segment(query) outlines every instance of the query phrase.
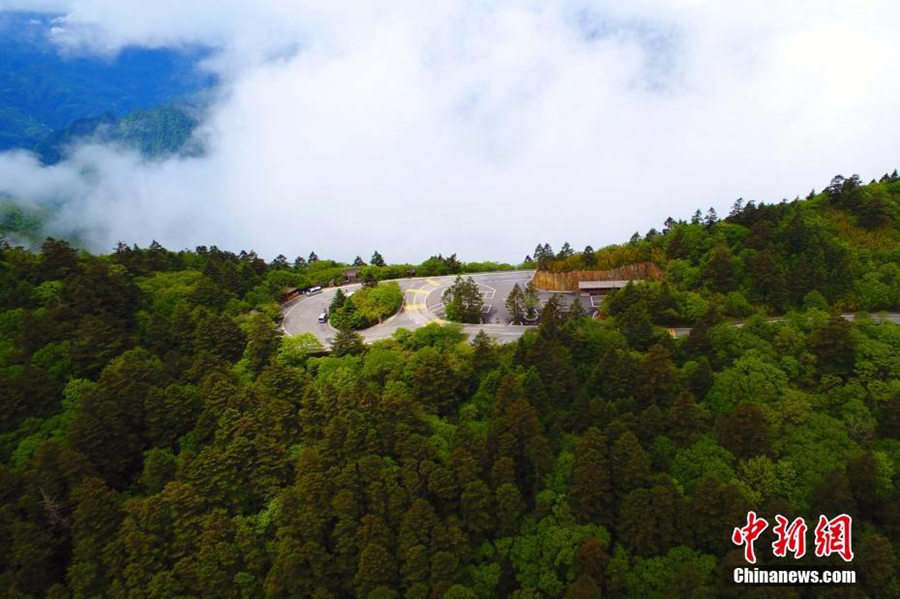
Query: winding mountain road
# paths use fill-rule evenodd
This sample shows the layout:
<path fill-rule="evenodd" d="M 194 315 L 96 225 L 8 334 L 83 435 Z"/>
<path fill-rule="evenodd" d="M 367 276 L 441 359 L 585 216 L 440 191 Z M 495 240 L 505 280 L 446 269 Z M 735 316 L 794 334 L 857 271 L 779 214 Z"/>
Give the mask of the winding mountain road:
<path fill-rule="evenodd" d="M 401 279 L 396 280 L 404 294 L 403 305 L 398 313 L 383 323 L 359 332 L 367 342 L 388 338 L 401 328 L 413 330 L 434 322 L 443 324 L 443 306 L 441 302 L 442 292 L 454 282 L 456 275 L 449 276 Z M 530 327 L 506 324 L 509 319 L 504 300 L 517 282 L 522 288 L 533 278 L 534 270 L 475 273 L 470 275 L 482 291 L 485 306 L 482 325 L 464 325 L 464 331 L 472 336 L 482 330 L 501 343 L 515 341 Z M 338 288 L 326 288 L 318 295 L 297 297 L 284 305 L 282 327 L 289 337 L 302 333 L 312 333 L 324 346 L 328 346 L 338 331 L 328 323 L 318 323 L 318 316 L 328 308 Z M 563 296 L 567 304 L 573 301 L 582 301 L 588 311 L 592 311 L 589 298 L 582 298 L 577 292 L 538 292 L 542 304 L 555 294 Z M 360 284 L 340 286 L 345 293 L 360 288 Z"/>
<path fill-rule="evenodd" d="M 431 323 L 444 323 L 441 299 L 444 290 L 452 284 L 457 275 L 438 277 L 410 278 L 396 280 L 404 294 L 404 301 L 399 312 L 378 325 L 359 332 L 368 343 L 391 337 L 399 328 L 413 330 Z M 501 343 L 514 342 L 531 327 L 507 324 L 509 317 L 504 302 L 516 282 L 522 287 L 533 278 L 534 270 L 523 270 L 472 274 L 463 276 L 471 276 L 481 288 L 485 303 L 483 324 L 463 326 L 464 331 L 472 337 L 482 330 Z M 293 336 L 303 333 L 311 333 L 328 348 L 338 331 L 328 323 L 319 323 L 318 316 L 328 308 L 337 290 L 342 289 L 345 293 L 360 288 L 359 284 L 324 289 L 320 294 L 307 297 L 303 295 L 284 304 L 282 327 L 286 335 Z M 561 295 L 567 304 L 580 300 L 589 314 L 597 308 L 597 298 L 586 297 L 576 292 L 548 292 L 540 291 L 541 306 L 553 295 Z M 881 313 L 871 315 L 874 321 L 900 324 L 900 313 Z M 690 334 L 691 328 L 668 329 L 673 336 L 680 337 Z M 854 321 L 855 314 L 841 314 L 846 320 Z"/>

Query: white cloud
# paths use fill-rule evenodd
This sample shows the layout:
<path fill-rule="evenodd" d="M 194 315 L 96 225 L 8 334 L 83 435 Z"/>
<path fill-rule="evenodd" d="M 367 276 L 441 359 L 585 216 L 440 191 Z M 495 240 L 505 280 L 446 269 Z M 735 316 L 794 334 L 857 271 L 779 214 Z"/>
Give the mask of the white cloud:
<path fill-rule="evenodd" d="M 347 259 L 379 249 L 388 259 L 418 261 L 435 252 L 458 253 L 464 258 L 520 260 L 538 241 L 600 246 L 659 225 L 667 216 L 688 217 L 697 206 L 726 210 L 737 196 L 770 202 L 823 186 L 833 174 L 858 172 L 867 178 L 897 167 L 896 140 L 900 127 L 893 115 L 900 84 L 893 58 L 900 55 L 900 40 L 891 28 L 900 11 L 892 1 L 727 4 L 716 2 L 569 2 L 561 9 L 534 3 L 402 2 L 384 5 L 269 0 L 255 3 L 210 1 L 137 3 L 108 0 L 72 0 L 60 25 L 59 44 L 105 51 L 129 44 L 168 45 L 199 42 L 223 48 L 211 66 L 224 75 L 224 92 L 201 132 L 211 142 L 208 157 L 151 163 L 104 148 L 82 148 L 69 164 L 43 170 L 19 155 L 0 157 L 0 185 L 24 197 L 49 197 L 63 186 L 78 199 L 66 219 L 104 224 L 96 239 L 106 249 L 120 238 L 145 244 L 154 238 L 172 247 L 215 244 L 232 249 L 255 248 L 266 256 L 316 253 Z"/>

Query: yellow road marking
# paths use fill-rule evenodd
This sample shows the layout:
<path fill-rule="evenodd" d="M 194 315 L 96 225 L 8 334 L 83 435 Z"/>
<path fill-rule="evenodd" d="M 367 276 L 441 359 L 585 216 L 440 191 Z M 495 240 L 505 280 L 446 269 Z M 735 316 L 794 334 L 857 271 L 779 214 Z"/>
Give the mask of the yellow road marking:
<path fill-rule="evenodd" d="M 441 325 L 446 324 L 447 321 L 443 320 L 438 318 L 439 319 L 435 319 L 434 323 L 435 322 Z"/>
<path fill-rule="evenodd" d="M 440 285 L 441 284 L 437 282 L 432 279 L 426 279 L 426 282 L 436 287 Z"/>
<path fill-rule="evenodd" d="M 427 294 L 431 292 L 429 290 L 417 289 L 410 289 L 406 292 L 421 294 Z"/>
<path fill-rule="evenodd" d="M 405 307 L 406 310 L 417 310 L 424 309 L 426 308 L 426 304 L 422 303 L 417 303 L 419 304 L 407 304 Z"/>

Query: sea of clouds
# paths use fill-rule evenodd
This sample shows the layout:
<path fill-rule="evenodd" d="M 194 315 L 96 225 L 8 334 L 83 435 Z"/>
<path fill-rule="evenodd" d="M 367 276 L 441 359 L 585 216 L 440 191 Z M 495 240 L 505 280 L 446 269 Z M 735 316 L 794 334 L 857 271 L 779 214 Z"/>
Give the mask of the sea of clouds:
<path fill-rule="evenodd" d="M 53 228 L 61 232 L 78 230 L 99 251 L 109 251 L 118 240 L 146 245 L 154 239 L 173 249 L 214 244 L 231 250 L 254 249 L 265 257 L 317 254 L 347 260 L 379 250 L 390 261 L 420 261 L 434 253 L 458 253 L 462 259 L 519 261 L 539 242 L 599 247 L 660 226 L 667 216 L 687 219 L 697 207 L 726 211 L 737 197 L 772 203 L 824 187 L 833 175 L 859 173 L 866 181 L 900 166 L 899 140 L 900 38 L 896 33 L 900 4 L 891 0 L 739 3 L 708 0 L 568 1 L 557 3 L 492 1 L 381 2 L 168 0 L 141 2 L 128 0 L 0 0 L 0 9 L 59 13 L 49 34 L 61 53 L 113 55 L 124 46 L 171 47 L 201 44 L 216 50 L 202 66 L 220 76 L 215 98 L 196 134 L 208 149 L 204 155 L 152 161 L 116 148 L 90 145 L 74 149 L 69 160 L 48 168 L 24 152 L 0 154 L 0 192 L 35 202 L 66 200 Z"/>

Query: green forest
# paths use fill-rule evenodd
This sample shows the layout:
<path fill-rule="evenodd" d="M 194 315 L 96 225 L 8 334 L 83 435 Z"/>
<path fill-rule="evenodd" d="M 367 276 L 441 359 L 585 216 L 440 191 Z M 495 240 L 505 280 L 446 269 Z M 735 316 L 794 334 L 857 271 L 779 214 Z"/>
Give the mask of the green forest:
<path fill-rule="evenodd" d="M 252 252 L 231 253 L 211 246 L 179 252 L 121 244 L 109 255 L 92 255 L 50 238 L 37 251 L 0 243 L 0 595 L 7 597 L 247 597 L 486 598 L 899 596 L 900 522 L 900 327 L 865 313 L 900 309 L 900 180 L 894 173 L 868 185 L 842 176 L 805 200 L 766 205 L 739 201 L 725 219 L 711 211 L 608 248 L 554 251 L 544 243 L 524 263 L 549 270 L 604 269 L 650 260 L 664 272 L 662 280 L 631 285 L 607 298 L 599 320 L 550 299 L 539 320 L 518 342 L 500 346 L 483 333 L 467 339 L 459 325 L 431 325 L 365 346 L 349 328 L 329 354 L 304 338 L 285 339 L 276 325 L 283 290 L 340 280 L 342 264 L 316 257 L 266 261 Z M 828 589 L 733 586 L 730 569 L 745 564 L 743 550 L 730 540 L 751 509 L 774 524 L 775 514 L 814 523 L 819 515 L 850 514 L 858 585 Z M 369 280 L 491 270 L 438 255 L 418 266 L 388 266 L 378 252 L 360 274 Z M 774 558 L 769 531 L 756 542 L 758 565 L 846 566 L 839 557 Z M 663 327 L 691 325 L 691 334 L 675 339 Z"/>
<path fill-rule="evenodd" d="M 166 106 L 147 110 L 136 109 L 119 119 L 110 112 L 96 118 L 79 119 L 64 128 L 53 131 L 32 149 L 45 165 L 56 164 L 65 158 L 68 151 L 80 143 L 108 144 L 136 151 L 149 158 L 162 158 L 173 154 L 196 155 L 203 151 L 197 143 L 191 143 L 191 136 L 197 125 L 197 120 L 182 109 L 172 106 Z"/>
<path fill-rule="evenodd" d="M 812 306 L 850 311 L 900 310 L 900 174 L 895 171 L 865 186 L 856 175 L 850 177 L 836 176 L 822 193 L 811 192 L 805 200 L 768 204 L 736 200 L 728 216 L 721 220 L 713 207 L 704 215 L 699 209 L 689 221 L 667 218 L 661 231 L 652 229 L 643 236 L 636 232 L 628 243 L 595 250 L 590 246 L 577 253 L 567 242 L 555 254 L 549 244 L 538 245 L 525 259 L 525 265 L 551 271 L 569 271 L 581 269 L 611 269 L 634 263 L 650 262 L 664 270 L 663 284 L 645 285 L 641 292 L 654 319 L 662 323 L 692 324 L 713 305 L 726 316 L 745 318 L 755 311 L 771 314 Z"/>
<path fill-rule="evenodd" d="M 41 148 L 40 153 L 61 136 L 83 130 L 87 124 L 108 120 L 109 116 L 96 119 L 99 115 L 112 114 L 123 117 L 123 121 L 138 119 L 145 128 L 160 128 L 158 132 L 141 134 L 168 143 L 182 134 L 183 123 L 152 114 L 173 105 L 204 106 L 206 94 L 218 84 L 217 78 L 197 66 L 210 54 L 209 49 L 187 45 L 177 49 L 128 47 L 114 55 L 94 56 L 81 52 L 66 52 L 52 39 L 59 15 L 10 10 L 4 6 L 0 11 L 0 150 Z M 133 141 L 133 131 L 123 122 L 122 132 L 127 141 Z"/>

